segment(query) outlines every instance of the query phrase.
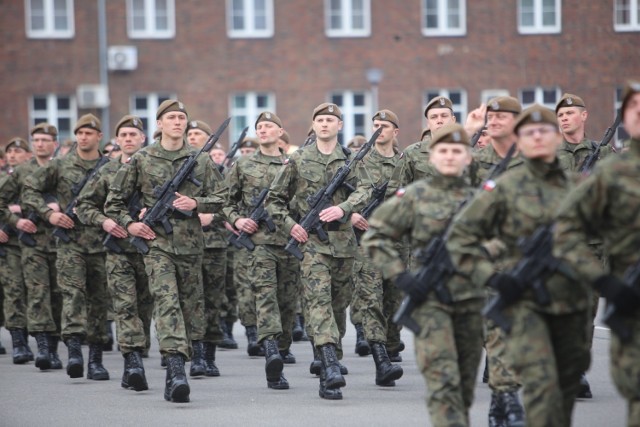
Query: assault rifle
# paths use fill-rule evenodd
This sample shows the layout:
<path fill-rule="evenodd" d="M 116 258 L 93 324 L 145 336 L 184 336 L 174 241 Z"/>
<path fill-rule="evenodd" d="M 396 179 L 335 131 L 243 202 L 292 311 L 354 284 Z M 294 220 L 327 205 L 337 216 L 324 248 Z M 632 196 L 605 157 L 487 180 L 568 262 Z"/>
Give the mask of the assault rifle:
<path fill-rule="evenodd" d="M 313 144 L 316 142 L 317 136 L 315 132 L 312 132 L 306 139 L 300 148 L 304 148 L 305 147 Z"/>
<path fill-rule="evenodd" d="M 21 230 L 18 230 L 17 238 L 24 244 L 29 247 L 36 247 L 36 242 L 32 235 Z M 40 218 L 36 211 L 30 211 L 25 218 L 37 225 Z M 43 197 L 46 203 L 51 203 L 56 202 L 56 198 L 50 194 L 44 194 Z"/>
<path fill-rule="evenodd" d="M 373 189 L 371 198 L 365 207 L 361 210 L 360 215 L 366 219 L 368 219 L 376 208 L 384 201 L 385 194 L 390 180 L 388 180 L 378 186 L 375 186 Z M 361 230 L 354 227 L 354 231 L 356 236 L 357 243 L 359 244 L 364 231 Z"/>
<path fill-rule="evenodd" d="M 488 118 L 486 114 L 485 113 L 484 123 L 482 127 L 476 132 L 474 134 L 471 139 L 471 146 L 472 148 L 476 146 L 481 136 L 483 131 L 486 130 Z"/>
<path fill-rule="evenodd" d="M 223 164 L 225 167 L 229 167 L 232 162 L 234 157 L 235 157 L 236 153 L 244 139 L 249 128 L 247 125 L 243 130 L 238 138 L 231 147 L 229 151 L 226 155 Z"/>
<path fill-rule="evenodd" d="M 129 200 L 127 206 L 130 218 L 137 218 L 137 217 L 142 209 L 141 194 L 139 191 L 136 191 Z M 122 248 L 117 244 L 116 237 L 109 233 L 106 233 L 105 239 L 103 241 L 103 246 L 112 252 L 118 254 L 122 254 L 123 252 Z"/>
<path fill-rule="evenodd" d="M 268 194 L 269 189 L 265 187 L 252 201 L 253 210 L 250 215 L 250 219 L 257 223 L 264 222 L 270 232 L 275 232 L 276 227 L 264 206 L 264 202 Z M 239 247 L 238 244 L 252 252 L 255 248 L 255 245 L 252 241 L 249 234 L 243 231 L 238 235 L 232 234 L 229 240 L 234 246 Z"/>
<path fill-rule="evenodd" d="M 173 207 L 173 203 L 176 198 L 175 194 L 183 183 L 188 181 L 197 186 L 201 186 L 203 184 L 195 178 L 194 171 L 200 154 L 209 152 L 227 127 L 232 118 L 227 118 L 220 126 L 216 132 L 210 136 L 200 151 L 191 153 L 171 179 L 167 181 L 160 187 L 155 188 L 153 194 L 156 200 L 152 207 L 147 210 L 142 221 L 142 223 L 150 227 L 161 224 L 166 234 L 172 234 L 173 228 L 169 220 L 171 216 L 174 212 L 178 212 L 187 217 L 192 217 L 193 211 L 182 211 Z M 143 238 L 135 236 L 130 239 L 130 243 L 142 254 L 148 254 L 149 248 Z"/>
<path fill-rule="evenodd" d="M 363 158 L 372 147 L 382 130 L 380 127 L 372 136 L 351 161 L 347 160 L 347 162 L 337 170 L 335 174 L 327 185 L 323 187 L 316 193 L 306 198 L 310 209 L 302 218 L 299 223 L 305 230 L 308 233 L 315 231 L 322 242 L 327 241 L 328 237 L 319 218 L 320 212 L 329 207 L 333 206 L 333 196 L 340 187 L 344 185 L 347 177 L 350 173 L 354 164 Z M 292 237 L 284 249 L 300 260 L 304 259 L 304 255 L 299 248 L 299 242 Z"/>
<path fill-rule="evenodd" d="M 608 303 L 602 320 L 610 327 L 611 331 L 617 335 L 622 343 L 628 343 L 632 337 L 632 332 L 629 324 L 626 320 L 627 317 L 617 312 L 617 307 L 613 304 Z M 637 263 L 629 267 L 626 271 L 623 279 L 626 284 L 636 290 L 636 292 L 640 293 L 640 262 Z"/>
<path fill-rule="evenodd" d="M 594 166 L 599 157 L 602 148 L 606 146 L 611 140 L 620 124 L 622 119 L 621 111 L 619 108 L 616 117 L 613 124 L 606 130 L 604 136 L 602 140 L 595 148 L 591 154 L 586 157 L 579 170 L 580 173 L 584 175 L 588 175 Z"/>
<path fill-rule="evenodd" d="M 82 180 L 74 185 L 71 190 L 72 199 L 66 207 L 63 213 L 75 222 L 77 217 L 75 213 L 75 209 L 78 200 L 78 196 L 87 183 L 95 176 L 101 167 L 110 161 L 109 156 L 101 156 L 95 166 L 87 172 Z M 55 227 L 52 234 L 64 242 L 67 243 L 71 241 L 66 229 L 59 227 Z"/>

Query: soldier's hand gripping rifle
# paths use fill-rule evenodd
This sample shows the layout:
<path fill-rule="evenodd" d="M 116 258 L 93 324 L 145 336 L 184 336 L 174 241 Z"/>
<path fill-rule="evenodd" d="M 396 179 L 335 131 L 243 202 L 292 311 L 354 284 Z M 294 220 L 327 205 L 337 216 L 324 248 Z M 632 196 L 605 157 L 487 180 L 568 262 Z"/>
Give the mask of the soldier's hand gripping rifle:
<path fill-rule="evenodd" d="M 137 190 L 131 197 L 127 205 L 129 216 L 134 219 L 137 218 L 143 208 L 141 198 L 141 193 Z M 103 241 L 103 246 L 113 253 L 119 254 L 124 253 L 122 249 L 118 244 L 116 240 L 117 238 L 110 233 L 106 233 L 105 239 Z"/>
<path fill-rule="evenodd" d="M 602 148 L 606 146 L 610 142 L 621 122 L 622 118 L 620 109 L 619 108 L 616 117 L 613 124 L 606 130 L 602 140 L 595 148 L 592 153 L 587 156 L 584 161 L 580 167 L 579 172 L 584 175 L 588 175 L 594 166 L 599 157 Z"/>
<path fill-rule="evenodd" d="M 172 234 L 173 228 L 169 220 L 171 216 L 174 212 L 178 212 L 187 217 L 193 216 L 193 212 L 180 210 L 173 207 L 173 203 L 176 198 L 175 194 L 183 183 L 187 181 L 192 183 L 197 186 L 201 186 L 203 184 L 195 178 L 194 171 L 200 154 L 209 152 L 213 147 L 230 122 L 231 118 L 227 118 L 222 124 L 215 133 L 210 136 L 200 151 L 191 153 L 171 179 L 167 181 L 160 187 L 154 188 L 154 196 L 156 200 L 152 207 L 147 210 L 141 223 L 151 227 L 161 224 L 166 234 Z M 130 239 L 130 243 L 142 254 L 148 254 L 149 248 L 143 238 L 135 236 Z"/>
<path fill-rule="evenodd" d="M 354 165 L 363 158 L 372 147 L 382 130 L 380 127 L 350 162 L 348 161 L 338 169 L 328 184 L 320 189 L 321 190 L 306 199 L 310 209 L 300 220 L 299 225 L 303 227 L 308 234 L 313 230 L 317 233 L 319 239 L 324 242 L 328 240 L 328 236 L 322 227 L 323 225 L 319 218 L 320 212 L 329 207 L 333 206 L 333 197 L 337 190 L 344 184 Z M 299 248 L 299 242 L 292 237 L 284 248 L 301 261 L 305 256 Z"/>
<path fill-rule="evenodd" d="M 363 218 L 368 219 L 376 208 L 384 201 L 385 194 L 390 180 L 388 180 L 378 186 L 375 186 L 373 189 L 371 198 L 365 207 L 361 210 L 360 214 Z M 357 243 L 359 244 L 364 231 L 354 227 L 354 231 L 356 236 Z"/>
<path fill-rule="evenodd" d="M 248 131 L 249 127 L 247 125 L 243 130 L 238 138 L 231 147 L 229 151 L 226 155 L 223 164 L 225 167 L 229 167 L 233 161 L 237 151 L 242 143 Z"/>
<path fill-rule="evenodd" d="M 265 187 L 252 201 L 253 210 L 250 215 L 250 219 L 254 221 L 257 225 L 264 221 L 270 233 L 273 232 L 277 229 L 264 206 L 264 202 L 268 194 L 269 189 Z M 250 234 L 243 231 L 238 235 L 232 234 L 229 240 L 234 246 L 239 247 L 238 245 L 252 251 L 255 249 L 255 245 L 250 238 Z"/>
<path fill-rule="evenodd" d="M 632 337 L 632 332 L 629 321 L 627 321 L 628 315 L 620 313 L 618 307 L 614 304 L 608 302 L 606 308 L 603 318 L 604 323 L 608 325 L 612 332 L 616 334 L 622 343 L 628 343 Z M 631 287 L 640 296 L 640 261 L 626 269 L 623 280 L 626 285 Z"/>

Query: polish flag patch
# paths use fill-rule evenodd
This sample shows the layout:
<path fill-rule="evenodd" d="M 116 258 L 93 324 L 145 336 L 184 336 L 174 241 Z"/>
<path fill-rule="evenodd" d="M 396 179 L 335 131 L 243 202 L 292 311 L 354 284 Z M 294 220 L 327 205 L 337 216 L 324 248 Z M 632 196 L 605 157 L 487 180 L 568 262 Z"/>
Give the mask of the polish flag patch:
<path fill-rule="evenodd" d="M 496 182 L 493 180 L 487 180 L 483 185 L 483 190 L 488 191 L 493 191 L 493 190 L 496 186 Z"/>
<path fill-rule="evenodd" d="M 405 189 L 403 188 L 399 188 L 395 193 L 396 196 L 398 197 L 402 197 L 405 193 Z"/>

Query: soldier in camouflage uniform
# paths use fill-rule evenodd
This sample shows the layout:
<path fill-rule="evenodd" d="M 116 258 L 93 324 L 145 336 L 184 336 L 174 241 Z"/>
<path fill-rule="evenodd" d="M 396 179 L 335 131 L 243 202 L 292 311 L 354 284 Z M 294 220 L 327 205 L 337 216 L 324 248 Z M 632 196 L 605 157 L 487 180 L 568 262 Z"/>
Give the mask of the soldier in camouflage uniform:
<path fill-rule="evenodd" d="M 413 249 L 424 249 L 432 239 L 442 235 L 451 216 L 456 212 L 463 201 L 471 197 L 473 193 L 463 175 L 466 168 L 471 162 L 469 139 L 462 126 L 449 123 L 433 133 L 430 143 L 430 161 L 434 167 L 434 175 L 413 183 L 377 209 L 370 220 L 370 228 L 363 238 L 363 243 L 375 264 L 382 266 L 382 275 L 387 279 L 394 279 L 399 286 L 420 289 L 422 284 L 416 283 L 415 276 L 408 272 L 395 243 L 408 236 Z M 460 426 L 469 425 L 468 412 L 473 400 L 476 375 L 482 351 L 482 323 L 480 311 L 484 300 L 484 293 L 480 287 L 460 276 L 454 276 L 446 285 L 453 302 L 445 305 L 433 295 L 427 295 L 427 299 L 414 310 L 412 316 L 421 330 L 415 337 L 416 359 L 428 389 L 427 405 L 433 426 Z"/>
<path fill-rule="evenodd" d="M 583 182 L 566 198 L 559 211 L 555 233 L 554 255 L 572 266 L 584 283 L 591 283 L 600 294 L 607 299 L 608 309 L 614 306 L 623 328 L 628 328 L 629 336 L 623 341 L 613 328 L 611 336 L 610 359 L 611 375 L 618 390 L 628 402 L 628 426 L 640 426 L 640 365 L 638 357 L 640 353 L 640 290 L 637 283 L 625 283 L 625 274 L 638 266 L 638 249 L 640 242 L 640 199 L 639 186 L 640 176 L 638 172 L 640 163 L 640 81 L 630 81 L 625 85 L 621 109 L 624 127 L 630 136 L 630 149 L 617 156 L 611 156 L 600 163 L 588 178 Z M 594 236 L 602 239 L 610 259 L 605 271 L 588 243 Z"/>
<path fill-rule="evenodd" d="M 526 289 L 519 298 L 520 290 L 528 285 L 507 272 L 522 258 L 522 250 L 517 239 L 528 238 L 536 231 L 552 222 L 555 210 L 567 196 L 572 187 L 572 180 L 561 168 L 555 153 L 562 140 L 555 114 L 545 107 L 536 104 L 521 113 L 516 120 L 513 130 L 518 134 L 517 146 L 522 154 L 524 165 L 507 172 L 495 181 L 488 182 L 482 191 L 456 216 L 447 245 L 453 263 L 457 270 L 477 284 L 495 289 L 502 298 L 513 303 L 506 308 L 504 314 L 513 323 L 509 334 L 505 334 L 505 360 L 510 362 L 517 376 L 522 380 L 527 426 L 569 426 L 581 375 L 589 365 L 590 357 L 587 345 L 587 331 L 591 294 L 587 286 L 583 285 L 566 265 L 561 264 L 544 284 L 550 296 L 550 303 L 541 305 L 532 292 Z M 506 245 L 507 255 L 502 260 L 504 270 L 496 273 L 496 267 L 488 255 L 483 243 L 496 237 Z M 523 426 L 524 422 L 507 418 L 506 424 Z"/>
<path fill-rule="evenodd" d="M 252 285 L 256 306 L 258 342 L 263 346 L 266 361 L 265 368 L 268 387 L 274 389 L 289 389 L 289 384 L 283 374 L 284 357 L 293 357 L 289 350 L 292 340 L 291 333 L 294 320 L 296 298 L 299 293 L 298 286 L 299 262 L 294 256 L 284 250 L 287 238 L 283 228 L 278 228 L 274 231 L 269 231 L 265 219 L 257 222 L 250 218 L 251 212 L 257 208 L 255 200 L 261 192 L 268 188 L 285 161 L 277 143 L 283 132 L 282 122 L 278 116 L 271 112 L 265 111 L 258 116 L 255 125 L 256 132 L 260 144 L 258 150 L 252 155 L 241 157 L 233 166 L 225 178 L 229 189 L 229 203 L 224 212 L 236 229 L 248 235 L 255 247 L 252 251 L 246 251 L 247 261 L 246 268 L 248 282 Z"/>
<path fill-rule="evenodd" d="M 121 387 L 140 391 L 148 389 L 142 358 L 143 353 L 150 347 L 150 327 L 153 308 L 153 300 L 150 295 L 147 277 L 142 257 L 125 239 L 128 235 L 125 229 L 104 214 L 104 207 L 111 183 L 121 165 L 126 164 L 132 155 L 142 148 L 145 138 L 142 120 L 137 116 L 126 115 L 120 119 L 115 128 L 116 139 L 121 150 L 119 155 L 101 169 L 79 194 L 76 210 L 79 220 L 88 226 L 99 227 L 111 236 L 112 249 L 108 249 L 106 256 L 107 283 L 112 303 L 119 347 L 124 359 L 124 366 Z M 138 207 L 132 206 L 132 214 L 136 216 Z"/>
<path fill-rule="evenodd" d="M 309 234 L 291 215 L 294 211 L 303 216 L 310 210 L 307 199 L 321 189 L 347 160 L 347 155 L 339 145 L 337 135 L 342 126 L 342 113 L 336 104 L 324 103 L 315 108 L 312 117 L 317 140 L 315 144 L 298 150 L 292 154 L 289 160 L 276 176 L 271 186 L 266 206 L 276 225 L 299 243 L 304 255 L 301 265 L 301 279 L 308 331 L 322 359 L 319 394 L 324 399 L 342 399 L 340 390 L 346 383 L 341 373 L 336 350 L 346 329 L 346 315 L 340 318 L 346 311 L 352 295 L 350 278 L 353 270 L 353 255 L 356 250 L 355 234 L 348 220 L 352 212 L 360 210 L 369 198 L 370 183 L 362 183 L 349 197 L 343 185 L 335 194 L 333 200 L 334 205 L 320 212 L 319 217 L 328 236 L 328 241 L 322 243 L 316 234 Z M 347 179 L 353 187 L 359 182 L 354 170 Z"/>
<path fill-rule="evenodd" d="M 158 128 L 162 131 L 160 139 L 136 153 L 127 164 L 122 165 L 112 183 L 106 205 L 105 214 L 113 219 L 131 235 L 143 239 L 150 250 L 143 257 L 146 272 L 149 277 L 149 288 L 154 300 L 154 316 L 161 354 L 166 358 L 167 370 L 164 398 L 169 401 L 184 402 L 189 400 L 190 390 L 183 364 L 192 354 L 191 341 L 201 341 L 205 335 L 204 301 L 202 283 L 202 272 L 203 236 L 201 223 L 196 215 L 187 216 L 176 211 L 169 219 L 174 231 L 168 234 L 162 226 L 150 227 L 130 216 L 127 203 L 135 191 L 140 191 L 142 206 L 150 209 L 155 203 L 154 189 L 171 179 L 187 159 L 194 151 L 184 139 L 188 118 L 184 105 L 176 100 L 166 100 L 158 108 L 156 115 Z M 189 181 L 182 183 L 172 204 L 176 210 L 195 213 L 216 213 L 225 203 L 222 178 L 207 153 L 201 153 L 192 174 L 201 186 Z"/>
<path fill-rule="evenodd" d="M 54 194 L 61 206 L 67 207 L 81 189 L 77 186 L 93 169 L 109 160 L 103 159 L 99 151 L 99 146 L 102 136 L 100 120 L 88 113 L 80 118 L 73 129 L 77 140 L 77 147 L 65 156 L 53 160 L 43 167 L 37 169 L 25 182 L 23 190 L 23 203 L 30 209 L 37 211 L 41 217 L 64 232 L 68 237 L 68 242 L 58 238 L 56 264 L 58 285 L 61 289 L 63 301 L 62 312 L 62 335 L 69 350 L 69 361 L 67 365 L 67 374 L 72 378 L 82 377 L 84 368 L 81 345 L 82 340 L 86 338 L 89 344 L 89 356 L 87 378 L 95 380 L 109 380 L 109 374 L 102 364 L 102 346 L 108 340 L 105 327 L 108 299 L 106 284 L 105 255 L 101 240 L 101 234 L 93 227 L 83 225 L 62 212 L 55 212 L 45 201 L 45 194 Z"/>

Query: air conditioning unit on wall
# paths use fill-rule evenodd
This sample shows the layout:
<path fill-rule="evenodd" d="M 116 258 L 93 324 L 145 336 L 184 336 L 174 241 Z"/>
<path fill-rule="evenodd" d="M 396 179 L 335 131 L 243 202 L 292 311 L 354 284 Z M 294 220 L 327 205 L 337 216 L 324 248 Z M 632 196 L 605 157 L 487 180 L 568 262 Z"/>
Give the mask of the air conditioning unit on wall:
<path fill-rule="evenodd" d="M 110 102 L 109 97 L 108 90 L 106 85 L 96 85 L 89 84 L 85 85 L 79 85 L 77 88 L 77 104 L 79 108 L 103 108 L 108 107 Z"/>
<path fill-rule="evenodd" d="M 110 46 L 108 49 L 108 69 L 114 71 L 129 71 L 137 69 L 137 46 Z"/>

